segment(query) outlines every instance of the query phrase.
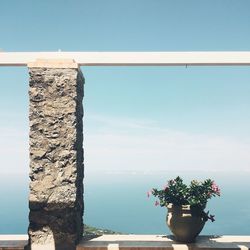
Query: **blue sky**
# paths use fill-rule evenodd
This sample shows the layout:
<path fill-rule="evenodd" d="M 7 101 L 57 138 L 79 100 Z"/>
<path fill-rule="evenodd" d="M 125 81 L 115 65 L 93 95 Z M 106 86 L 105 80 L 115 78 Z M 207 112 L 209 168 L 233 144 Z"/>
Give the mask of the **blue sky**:
<path fill-rule="evenodd" d="M 185 169 L 228 170 L 239 169 L 248 170 L 250 163 L 250 138 L 249 134 L 250 120 L 250 67 L 86 67 L 81 68 L 86 79 L 84 104 L 85 114 L 84 122 L 86 171 L 95 174 L 100 167 L 108 171 L 120 171 L 126 169 L 132 171 L 148 171 L 166 169 Z M 0 48 L 4 51 L 97 51 L 250 51 L 250 0 L 211 0 L 207 1 L 193 0 L 110 0 L 32 1 L 6 0 L 0 2 Z M 28 170 L 28 72 L 26 68 L 7 68 L 0 68 L 0 131 L 1 173 L 19 172 L 25 174 Z"/>
<path fill-rule="evenodd" d="M 35 51 L 40 50 L 44 51 L 61 49 L 67 51 L 95 50 L 114 51 L 146 51 L 151 50 L 155 51 L 182 50 L 249 50 L 249 24 L 250 20 L 249 11 L 250 4 L 248 0 L 208 0 L 201 1 L 197 0 L 186 1 L 182 0 L 135 0 L 109 0 L 105 1 L 99 0 L 64 0 L 40 1 L 25 0 L 21 1 L 15 0 L 2 0 L 0 9 L 1 29 L 1 47 L 8 51 Z"/>

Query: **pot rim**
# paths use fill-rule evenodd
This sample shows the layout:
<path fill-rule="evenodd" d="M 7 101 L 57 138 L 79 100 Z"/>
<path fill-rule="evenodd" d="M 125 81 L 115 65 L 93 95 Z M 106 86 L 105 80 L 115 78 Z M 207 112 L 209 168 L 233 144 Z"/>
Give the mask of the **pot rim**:
<path fill-rule="evenodd" d="M 185 210 L 190 210 L 190 205 L 175 205 L 171 203 L 170 202 L 167 206 L 168 209 L 172 209 Z"/>
<path fill-rule="evenodd" d="M 190 211 L 191 209 L 195 209 L 195 210 L 197 209 L 203 211 L 205 208 L 192 207 L 192 206 L 188 204 L 186 205 L 175 205 L 171 203 L 170 203 L 166 206 L 169 211 L 175 210 L 186 211 Z"/>

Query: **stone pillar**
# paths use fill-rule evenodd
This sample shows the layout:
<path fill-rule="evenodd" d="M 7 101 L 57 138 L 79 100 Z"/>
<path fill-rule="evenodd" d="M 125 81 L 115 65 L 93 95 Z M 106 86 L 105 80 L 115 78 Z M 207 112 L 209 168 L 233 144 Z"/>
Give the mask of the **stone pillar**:
<path fill-rule="evenodd" d="M 29 219 L 29 245 L 32 250 L 41 249 L 45 250 L 60 249 L 70 250 L 75 249 L 76 244 L 80 240 L 83 233 L 83 169 L 83 149 L 82 147 L 83 135 L 82 131 L 83 127 L 82 121 L 83 113 L 82 101 L 83 97 L 83 88 L 84 78 L 78 66 L 73 60 L 55 61 L 45 61 L 40 60 L 28 65 L 30 78 L 29 82 L 30 88 L 29 87 L 30 108 L 29 112 L 30 126 L 30 187 L 29 206 L 30 210 Z"/>

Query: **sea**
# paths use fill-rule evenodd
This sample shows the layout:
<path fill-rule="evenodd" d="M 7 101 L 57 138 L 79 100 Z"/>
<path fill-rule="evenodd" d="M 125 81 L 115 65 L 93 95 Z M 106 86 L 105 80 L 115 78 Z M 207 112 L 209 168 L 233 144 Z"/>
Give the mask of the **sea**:
<path fill-rule="evenodd" d="M 215 215 L 215 222 L 207 222 L 201 234 L 206 235 L 250 235 L 250 172 L 246 171 L 215 171 L 211 172 L 208 170 L 204 171 L 194 170 L 190 171 L 164 170 L 155 172 L 153 171 L 104 171 L 103 173 L 100 171 L 86 171 L 84 182 L 84 223 L 95 227 L 109 229 L 122 233 L 131 234 L 171 234 L 166 224 L 166 208 L 153 205 L 156 202 L 154 197 L 147 197 L 146 193 L 153 188 L 160 188 L 164 186 L 168 180 L 179 175 L 187 182 L 193 179 L 202 180 L 209 178 L 213 179 L 219 186 L 221 190 L 221 197 L 212 198 L 208 203 L 206 210 Z M 1 174 L 0 189 L 0 234 L 26 234 L 28 226 L 28 175 L 13 173 Z"/>

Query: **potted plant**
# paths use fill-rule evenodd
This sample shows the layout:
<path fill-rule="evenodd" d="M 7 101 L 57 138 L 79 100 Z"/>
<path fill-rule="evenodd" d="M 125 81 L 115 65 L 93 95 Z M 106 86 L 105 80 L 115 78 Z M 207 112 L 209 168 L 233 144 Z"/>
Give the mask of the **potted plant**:
<path fill-rule="evenodd" d="M 209 212 L 205 212 L 206 205 L 208 200 L 209 199 L 215 196 L 220 196 L 220 190 L 216 183 L 210 179 L 207 179 L 201 182 L 193 179 L 188 187 L 179 176 L 173 180 L 169 180 L 167 184 L 164 188 L 159 190 L 154 188 L 146 195 L 150 196 L 150 194 L 158 198 L 155 203 L 156 206 L 159 205 L 163 207 L 167 207 L 168 211 L 167 218 L 167 224 L 174 235 L 176 240 L 182 242 L 188 243 L 189 242 L 194 242 L 196 238 L 203 228 L 206 221 L 209 219 L 213 222 L 214 220 L 214 215 L 209 215 Z"/>

